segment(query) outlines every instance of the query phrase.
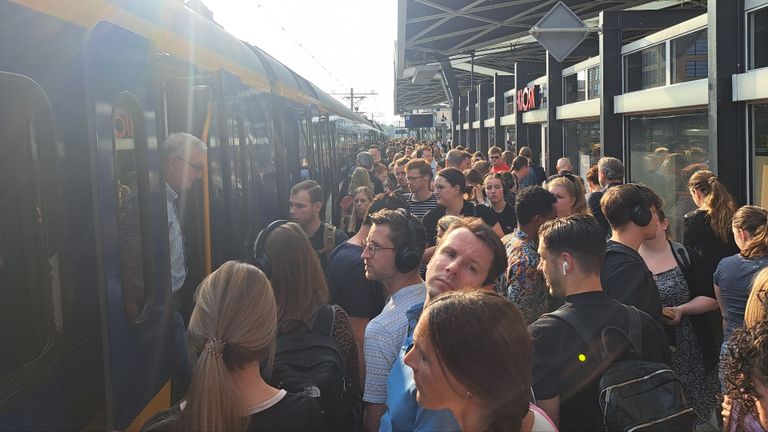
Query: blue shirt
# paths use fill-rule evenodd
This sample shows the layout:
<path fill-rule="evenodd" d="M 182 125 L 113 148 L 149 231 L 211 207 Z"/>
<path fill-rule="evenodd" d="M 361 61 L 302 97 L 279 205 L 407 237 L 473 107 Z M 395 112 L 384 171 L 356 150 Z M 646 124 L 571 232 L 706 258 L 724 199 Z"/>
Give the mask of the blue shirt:
<path fill-rule="evenodd" d="M 408 329 L 404 343 L 397 357 L 387 380 L 387 390 L 386 410 L 381 419 L 379 432 L 400 431 L 458 431 L 462 430 L 449 409 L 433 410 L 420 408 L 416 400 L 416 388 L 412 369 L 404 364 L 404 357 L 413 342 L 413 333 L 424 306 L 423 302 L 413 306 L 406 311 L 406 316 L 408 320 Z"/>
<path fill-rule="evenodd" d="M 754 277 L 760 270 L 768 265 L 768 257 L 759 257 L 752 259 L 746 258 L 739 254 L 735 254 L 720 261 L 714 274 L 713 281 L 720 289 L 720 295 L 725 306 L 724 314 L 727 318 L 727 326 L 725 330 L 723 340 L 727 341 L 733 330 L 744 326 L 744 314 L 747 300 L 751 290 Z"/>
<path fill-rule="evenodd" d="M 172 292 L 175 293 L 182 287 L 186 278 L 187 270 L 185 260 L 183 238 L 176 207 L 176 201 L 180 195 L 166 182 L 166 190 L 167 210 L 169 241 L 171 282 Z"/>
<path fill-rule="evenodd" d="M 407 326 L 406 311 L 414 305 L 424 301 L 426 294 L 426 285 L 422 282 L 399 289 L 391 296 L 380 315 L 371 320 L 366 327 L 364 345 L 364 351 L 366 370 L 366 379 L 363 398 L 364 402 L 382 404 L 386 402 L 388 393 L 387 378 L 398 355 L 399 349 L 407 333 Z"/>

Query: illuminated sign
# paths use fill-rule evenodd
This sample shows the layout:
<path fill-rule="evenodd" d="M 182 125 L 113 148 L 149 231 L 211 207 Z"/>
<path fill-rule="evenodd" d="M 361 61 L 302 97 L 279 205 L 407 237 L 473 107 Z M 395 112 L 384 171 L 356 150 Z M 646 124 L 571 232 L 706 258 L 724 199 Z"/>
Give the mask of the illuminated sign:
<path fill-rule="evenodd" d="M 524 112 L 539 109 L 541 101 L 540 89 L 540 85 L 532 85 L 534 86 L 526 87 L 517 91 L 516 99 L 517 105 L 517 111 Z"/>

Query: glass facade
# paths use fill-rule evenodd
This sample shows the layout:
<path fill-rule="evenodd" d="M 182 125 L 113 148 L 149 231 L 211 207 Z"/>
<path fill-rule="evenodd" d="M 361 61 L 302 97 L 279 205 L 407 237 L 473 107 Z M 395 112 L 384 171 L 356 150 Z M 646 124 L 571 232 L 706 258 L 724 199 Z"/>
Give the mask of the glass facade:
<path fill-rule="evenodd" d="M 768 104 L 758 104 L 750 106 L 750 138 L 752 142 L 752 203 L 764 207 L 768 207 Z"/>
<path fill-rule="evenodd" d="M 631 92 L 666 85 L 666 43 L 661 43 L 624 56 L 624 74 L 625 92 Z"/>
<path fill-rule="evenodd" d="M 631 181 L 645 184 L 656 192 L 664 201 L 664 210 L 670 221 L 673 236 L 677 241 L 682 239 L 682 218 L 684 214 L 696 208 L 688 191 L 687 182 L 691 175 L 698 169 L 711 169 L 708 142 L 708 116 L 706 112 L 685 113 L 660 116 L 627 116 L 626 129 L 629 148 L 629 177 Z"/>
<path fill-rule="evenodd" d="M 768 67 L 768 7 L 766 7 L 748 14 L 747 24 L 748 26 L 748 60 L 749 69 L 755 69 L 764 67 Z"/>
<path fill-rule="evenodd" d="M 574 173 L 584 177 L 589 168 L 596 163 L 602 155 L 602 147 L 600 143 L 600 123 L 598 119 L 592 119 L 590 120 L 564 121 L 564 135 L 566 154 L 570 159 L 574 169 Z"/>
<path fill-rule="evenodd" d="M 671 84 L 690 81 L 701 79 L 706 79 L 708 75 L 707 62 L 707 30 L 703 29 L 677 38 L 670 41 L 671 59 Z"/>

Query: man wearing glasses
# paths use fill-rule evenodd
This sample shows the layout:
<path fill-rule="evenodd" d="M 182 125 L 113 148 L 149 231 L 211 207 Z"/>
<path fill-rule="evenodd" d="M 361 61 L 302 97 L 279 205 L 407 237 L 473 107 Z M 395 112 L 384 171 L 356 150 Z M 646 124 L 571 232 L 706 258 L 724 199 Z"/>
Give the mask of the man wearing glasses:
<path fill-rule="evenodd" d="M 174 308 L 175 370 L 174 384 L 182 391 L 184 386 L 188 384 L 191 377 L 191 370 L 186 353 L 186 333 L 184 321 L 179 311 L 182 302 L 177 294 L 182 287 L 187 275 L 184 247 L 184 242 L 176 202 L 180 193 L 190 190 L 194 181 L 202 177 L 205 164 L 205 145 L 196 137 L 187 133 L 175 133 L 168 136 L 163 145 L 166 156 L 165 163 L 165 169 L 167 212 L 168 221 L 172 302 Z"/>
<path fill-rule="evenodd" d="M 490 172 L 495 173 L 506 172 L 510 170 L 510 167 L 503 161 L 502 156 L 502 150 L 498 147 L 494 146 L 489 149 L 489 160 L 491 164 L 491 168 Z"/>
<path fill-rule="evenodd" d="M 366 373 L 363 399 L 366 403 L 364 418 L 364 431 L 377 431 L 381 417 L 386 408 L 387 392 L 387 378 L 407 332 L 408 323 L 405 312 L 413 306 L 422 302 L 426 294 L 425 285 L 419 274 L 419 266 L 426 244 L 425 230 L 419 220 L 404 209 L 398 210 L 383 210 L 369 215 L 372 225 L 363 246 L 362 256 L 364 260 L 366 279 L 379 281 L 382 285 L 388 300 L 382 312 L 368 323 L 365 333 L 364 350 Z"/>
<path fill-rule="evenodd" d="M 437 208 L 437 198 L 432 192 L 431 188 L 433 176 L 433 172 L 429 162 L 424 159 L 415 159 L 408 162 L 405 168 L 407 175 L 406 179 L 411 193 L 404 195 L 410 207 L 411 214 L 415 216 L 420 220 L 431 210 Z"/>

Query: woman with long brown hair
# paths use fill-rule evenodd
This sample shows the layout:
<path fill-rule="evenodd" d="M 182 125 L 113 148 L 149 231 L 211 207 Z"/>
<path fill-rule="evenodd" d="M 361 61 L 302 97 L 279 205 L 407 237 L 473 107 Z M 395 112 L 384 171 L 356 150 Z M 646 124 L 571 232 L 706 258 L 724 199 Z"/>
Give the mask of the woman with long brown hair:
<path fill-rule="evenodd" d="M 225 263 L 202 282 L 195 293 L 196 304 L 190 319 L 187 335 L 189 346 L 198 355 L 190 387 L 184 399 L 170 410 L 159 414 L 145 424 L 142 429 L 152 431 L 198 431 L 325 430 L 320 406 L 309 396 L 288 393 L 267 384 L 261 374 L 261 368 L 269 368 L 275 348 L 277 309 L 273 292 L 269 282 L 262 271 L 248 264 L 230 261 Z"/>
<path fill-rule="evenodd" d="M 257 239 L 254 253 L 258 265 L 266 270 L 274 292 L 277 306 L 278 336 L 312 330 L 314 321 L 321 307 L 329 303 L 329 291 L 320 261 L 304 232 L 298 224 L 286 221 L 276 221 L 266 228 Z M 345 381 L 358 413 L 362 398 L 356 341 L 348 315 L 339 305 L 333 305 L 333 340 L 338 345 L 345 367 Z"/>
<path fill-rule="evenodd" d="M 412 368 L 417 391 L 416 398 L 420 406 L 429 409 L 450 409 L 462 430 L 476 431 L 495 430 L 524 431 L 556 431 L 555 426 L 543 411 L 529 403 L 531 392 L 532 345 L 522 315 L 511 302 L 494 292 L 482 290 L 460 290 L 443 294 L 430 301 L 415 329 L 413 347 L 404 358 L 404 363 Z"/>
<path fill-rule="evenodd" d="M 688 188 L 697 209 L 684 215 L 683 222 L 683 244 L 693 249 L 702 259 L 710 275 L 714 272 L 720 260 L 738 252 L 731 228 L 731 221 L 736 210 L 736 206 L 731 195 L 715 174 L 707 170 L 703 170 L 693 173 L 688 182 Z"/>

